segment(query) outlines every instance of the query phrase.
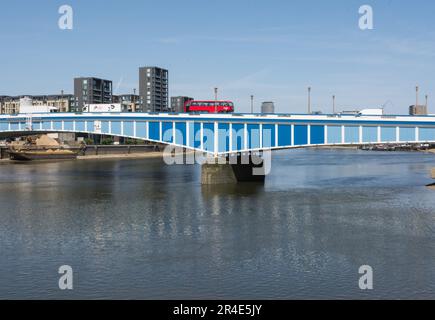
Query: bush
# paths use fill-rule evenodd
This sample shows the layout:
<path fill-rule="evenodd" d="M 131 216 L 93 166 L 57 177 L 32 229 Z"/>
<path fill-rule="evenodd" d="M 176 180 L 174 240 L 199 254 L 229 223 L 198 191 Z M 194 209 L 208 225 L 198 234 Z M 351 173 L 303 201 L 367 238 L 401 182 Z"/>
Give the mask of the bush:
<path fill-rule="evenodd" d="M 87 145 L 93 145 L 94 144 L 94 140 L 89 138 L 85 138 L 87 139 L 84 139 L 84 143 Z"/>
<path fill-rule="evenodd" d="M 107 139 L 103 139 L 101 143 L 103 145 L 111 145 L 113 144 L 113 140 L 110 138 L 105 138 Z"/>
<path fill-rule="evenodd" d="M 126 139 L 124 143 L 126 145 L 136 145 L 138 144 L 138 140 L 132 139 Z"/>

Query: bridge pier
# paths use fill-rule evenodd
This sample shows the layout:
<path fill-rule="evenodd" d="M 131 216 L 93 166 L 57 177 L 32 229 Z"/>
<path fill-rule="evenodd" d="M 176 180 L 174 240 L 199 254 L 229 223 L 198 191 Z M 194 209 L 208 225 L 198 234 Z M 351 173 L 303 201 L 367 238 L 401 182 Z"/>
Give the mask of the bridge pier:
<path fill-rule="evenodd" d="M 209 161 L 202 165 L 201 179 L 202 185 L 211 185 L 234 184 L 241 182 L 249 182 L 264 183 L 266 174 L 264 163 L 264 160 L 258 156 L 250 154 L 232 155 L 225 158 L 215 158 L 214 161 Z"/>
<path fill-rule="evenodd" d="M 232 184 L 237 184 L 237 179 L 232 169 L 231 165 L 227 164 L 219 164 L 217 160 L 216 163 L 206 163 L 202 165 L 201 170 L 201 181 L 202 185 L 211 185 Z"/>
<path fill-rule="evenodd" d="M 431 172 L 432 179 L 435 179 L 435 168 L 433 168 L 432 167 Z M 427 187 L 431 189 L 435 189 L 435 183 L 434 183 L 427 185 Z"/>

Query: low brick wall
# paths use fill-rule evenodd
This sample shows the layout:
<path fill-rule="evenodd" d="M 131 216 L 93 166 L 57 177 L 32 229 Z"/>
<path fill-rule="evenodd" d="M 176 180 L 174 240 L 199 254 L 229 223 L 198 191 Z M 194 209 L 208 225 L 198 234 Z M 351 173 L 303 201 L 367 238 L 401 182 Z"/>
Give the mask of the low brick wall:
<path fill-rule="evenodd" d="M 81 155 L 107 155 L 112 154 L 116 155 L 123 154 L 133 154 L 149 152 L 158 151 L 158 147 L 153 145 L 88 145 L 84 151 Z"/>
<path fill-rule="evenodd" d="M 158 151 L 160 147 L 153 145 L 91 145 L 86 147 L 84 151 L 79 154 L 82 155 L 112 155 L 110 154 L 117 155 L 136 154 L 150 152 Z M 0 147 L 0 159 L 9 159 L 8 147 Z M 79 148 L 70 148 L 73 150 L 79 150 Z"/>

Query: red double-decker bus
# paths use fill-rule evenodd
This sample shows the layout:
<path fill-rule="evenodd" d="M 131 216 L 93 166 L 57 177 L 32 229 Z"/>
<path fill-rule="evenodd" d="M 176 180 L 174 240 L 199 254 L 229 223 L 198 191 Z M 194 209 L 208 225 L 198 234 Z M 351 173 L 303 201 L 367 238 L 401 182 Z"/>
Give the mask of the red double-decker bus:
<path fill-rule="evenodd" d="M 196 101 L 192 100 L 185 103 L 185 112 L 188 113 L 194 112 L 203 113 L 234 113 L 234 106 L 233 102 L 229 101 Z"/>

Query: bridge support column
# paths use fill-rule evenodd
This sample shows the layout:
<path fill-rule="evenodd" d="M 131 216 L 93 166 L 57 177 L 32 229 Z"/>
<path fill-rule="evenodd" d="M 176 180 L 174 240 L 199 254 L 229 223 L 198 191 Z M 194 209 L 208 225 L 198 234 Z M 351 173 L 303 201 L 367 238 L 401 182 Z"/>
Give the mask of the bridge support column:
<path fill-rule="evenodd" d="M 202 165 L 202 175 L 201 180 L 203 185 L 235 184 L 239 182 L 249 182 L 264 183 L 266 174 L 262 159 L 258 156 L 254 156 L 250 154 L 238 155 L 230 156 L 225 159 L 214 159 L 214 163 L 209 161 L 205 164 Z"/>
<path fill-rule="evenodd" d="M 431 172 L 432 179 L 435 179 L 435 168 L 433 168 L 432 167 Z M 435 183 L 433 183 L 426 186 L 429 187 L 431 189 L 435 190 Z"/>
<path fill-rule="evenodd" d="M 202 165 L 201 172 L 201 183 L 204 185 L 211 185 L 232 184 L 236 184 L 237 180 L 235 175 L 232 169 L 231 165 L 227 164 L 228 163 L 223 164 L 219 164 L 216 158 L 216 163 L 206 163 Z"/>

